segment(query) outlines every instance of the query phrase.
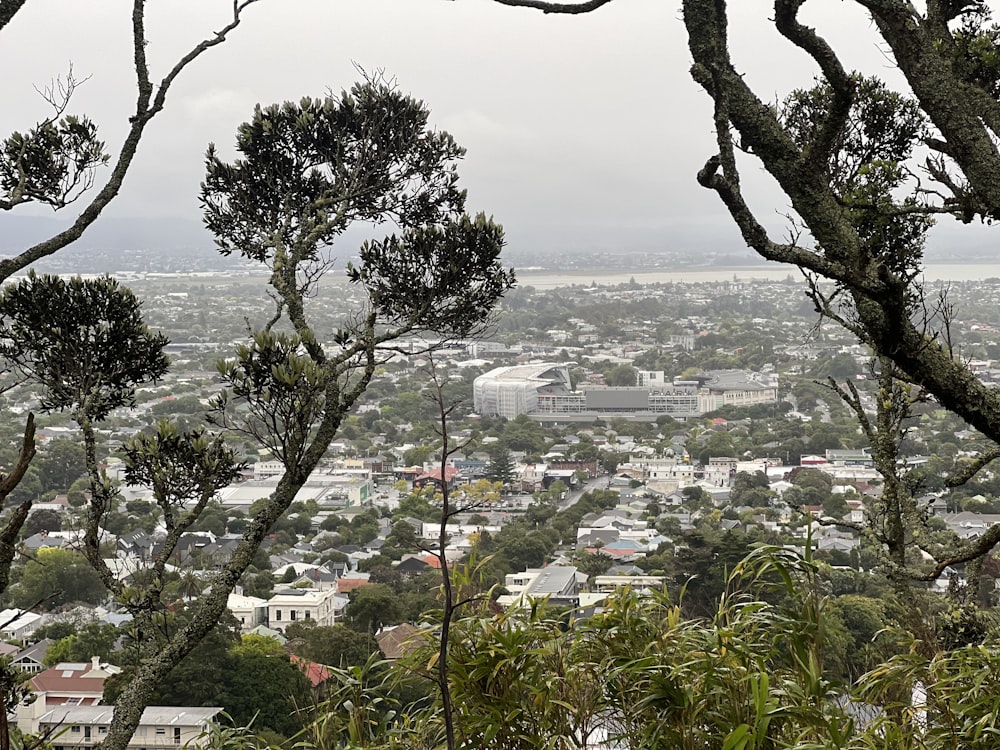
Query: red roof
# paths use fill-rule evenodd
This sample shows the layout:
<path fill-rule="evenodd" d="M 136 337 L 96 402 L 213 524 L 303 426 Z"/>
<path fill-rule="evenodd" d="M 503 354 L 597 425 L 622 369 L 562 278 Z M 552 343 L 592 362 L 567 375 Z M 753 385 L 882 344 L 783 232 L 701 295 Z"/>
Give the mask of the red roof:
<path fill-rule="evenodd" d="M 330 669 L 323 665 L 303 658 L 294 654 L 290 656 L 291 662 L 297 666 L 305 675 L 310 681 L 314 688 L 327 681 L 331 675 Z"/>
<path fill-rule="evenodd" d="M 440 466 L 431 471 L 422 473 L 417 479 L 418 481 L 424 479 L 433 479 L 441 481 L 442 477 L 442 472 Z M 444 475 L 445 481 L 451 481 L 457 474 L 458 476 L 460 470 L 456 467 L 446 466 L 444 469 Z"/>
<path fill-rule="evenodd" d="M 98 671 L 99 676 L 85 676 L 94 670 L 92 662 L 84 663 L 62 663 L 46 670 L 32 677 L 29 682 L 35 693 L 46 693 L 46 703 L 63 704 L 67 696 L 78 696 L 83 698 L 82 705 L 98 702 L 103 694 L 104 683 L 106 678 L 103 672 Z"/>
<path fill-rule="evenodd" d="M 424 562 L 429 566 L 436 569 L 441 569 L 441 563 L 440 558 L 436 555 L 431 554 L 427 554 L 419 558 L 419 559 Z"/>
<path fill-rule="evenodd" d="M 340 578 L 337 582 L 337 587 L 338 593 L 345 593 L 365 585 L 369 585 L 370 581 L 368 579 L 356 578 Z"/>

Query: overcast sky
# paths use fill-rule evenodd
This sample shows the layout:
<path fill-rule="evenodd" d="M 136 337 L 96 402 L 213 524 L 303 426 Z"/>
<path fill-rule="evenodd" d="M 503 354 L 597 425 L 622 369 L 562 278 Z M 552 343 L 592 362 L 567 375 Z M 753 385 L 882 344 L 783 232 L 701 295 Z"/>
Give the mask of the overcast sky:
<path fill-rule="evenodd" d="M 499 6 L 485 0 L 260 0 L 228 42 L 202 56 L 175 82 L 165 111 L 152 122 L 122 194 L 107 212 L 108 216 L 199 218 L 197 196 L 205 147 L 212 140 L 229 155 L 236 126 L 250 116 L 253 106 L 346 88 L 358 77 L 353 65 L 394 75 L 401 88 L 428 102 L 434 125 L 451 133 L 469 151 L 461 170 L 471 210 L 487 210 L 506 226 L 511 246 L 542 251 L 611 248 L 740 248 L 742 244 L 714 196 L 696 185 L 693 175 L 713 151 L 709 99 L 688 77 L 689 57 L 677 0 L 618 0 L 590 15 L 557 16 Z M 0 134 L 28 126 L 47 113 L 35 89 L 73 65 L 77 76 L 91 76 L 78 91 L 72 110 L 91 114 L 112 147 L 121 140 L 135 96 L 130 52 L 129 3 L 122 0 L 31 0 L 0 36 Z M 760 92 L 772 98 L 810 83 L 814 72 L 806 59 L 783 43 L 767 20 L 774 6 L 768 1 L 740 0 L 731 4 L 734 58 Z M 222 25 L 230 0 L 155 0 L 150 2 L 147 34 L 154 80 L 201 36 Z M 841 49 L 849 65 L 892 75 L 867 21 L 850 2 L 807 3 L 809 18 Z M 778 218 L 787 204 L 754 165 L 747 165 L 747 185 L 762 218 Z"/>

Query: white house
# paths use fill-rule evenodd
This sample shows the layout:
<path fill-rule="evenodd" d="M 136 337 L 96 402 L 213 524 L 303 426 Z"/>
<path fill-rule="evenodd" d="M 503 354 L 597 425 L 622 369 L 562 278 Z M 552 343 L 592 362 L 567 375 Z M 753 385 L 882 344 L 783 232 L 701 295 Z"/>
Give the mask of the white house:
<path fill-rule="evenodd" d="M 268 611 L 268 601 L 262 598 L 235 593 L 230 593 L 227 604 L 229 610 L 240 623 L 242 632 L 248 632 L 258 625 L 266 624 Z"/>
<path fill-rule="evenodd" d="M 0 635 L 5 640 L 24 640 L 32 634 L 34 630 L 43 624 L 43 616 L 38 614 L 17 609 L 6 609 L 0 612 Z"/>
<path fill-rule="evenodd" d="M 128 748 L 197 748 L 207 745 L 209 741 L 205 735 L 214 718 L 222 711 L 222 707 L 179 707 L 151 706 L 144 709 L 138 728 L 128 743 Z M 34 734 L 51 732 L 52 738 L 50 742 L 54 750 L 71 750 L 94 747 L 106 737 L 114 709 L 113 705 L 61 706 L 49 711 L 37 719 Z"/>
<path fill-rule="evenodd" d="M 286 589 L 276 592 L 267 602 L 268 626 L 282 633 L 289 623 L 300 621 L 312 621 L 321 626 L 335 625 L 337 609 L 335 599 L 335 591 L 331 590 L 322 591 L 314 589 Z"/>
<path fill-rule="evenodd" d="M 519 573 L 507 574 L 505 578 L 505 586 L 510 593 L 499 597 L 496 602 L 502 607 L 529 607 L 531 601 L 544 599 L 554 605 L 562 605 L 577 606 L 579 599 L 579 580 L 577 568 L 573 566 L 550 565 L 543 568 L 530 568 Z"/>

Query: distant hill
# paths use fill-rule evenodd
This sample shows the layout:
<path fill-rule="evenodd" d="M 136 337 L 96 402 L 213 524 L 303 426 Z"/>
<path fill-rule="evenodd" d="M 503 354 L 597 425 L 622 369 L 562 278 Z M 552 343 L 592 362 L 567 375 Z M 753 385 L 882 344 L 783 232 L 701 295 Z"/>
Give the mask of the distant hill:
<path fill-rule="evenodd" d="M 578 270 L 618 268 L 639 270 L 678 267 L 744 267 L 764 262 L 743 244 L 731 223 L 720 221 L 713 224 L 677 224 L 652 228 L 613 229 L 607 226 L 581 240 L 570 232 L 561 233 L 554 227 L 512 225 L 507 228 L 508 244 L 504 251 L 505 262 L 516 267 L 560 268 Z M 210 234 L 194 219 L 102 217 L 72 246 L 35 265 L 36 271 L 66 273 L 111 273 L 125 271 L 150 271 L 173 272 L 229 270 L 244 265 L 242 259 L 219 255 Z M 995 235 L 983 226 L 957 226 L 952 222 L 944 222 L 932 234 L 925 256 L 929 263 L 993 262 L 998 260 Z M 0 214 L 0 256 L 10 256 L 66 228 L 69 223 L 55 218 Z M 374 234 L 372 230 L 361 228 L 346 232 L 334 254 L 338 268 L 356 258 L 358 246 Z"/>

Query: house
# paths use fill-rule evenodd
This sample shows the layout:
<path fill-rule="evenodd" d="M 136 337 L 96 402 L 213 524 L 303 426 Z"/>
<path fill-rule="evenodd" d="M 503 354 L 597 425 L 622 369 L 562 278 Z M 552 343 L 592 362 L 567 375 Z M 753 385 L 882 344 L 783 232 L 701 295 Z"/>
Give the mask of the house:
<path fill-rule="evenodd" d="M 330 669 L 326 666 L 303 658 L 297 655 L 293 654 L 289 658 L 292 663 L 303 673 L 310 682 L 314 689 L 319 687 L 325 683 L 331 677 L 332 673 Z"/>
<path fill-rule="evenodd" d="M 419 556 L 415 555 L 406 555 L 399 562 L 394 569 L 401 574 L 407 577 L 420 574 L 429 567 L 429 564 Z"/>
<path fill-rule="evenodd" d="M 20 543 L 25 549 L 34 553 L 41 549 L 56 548 L 64 548 L 69 546 L 68 539 L 64 536 L 56 533 L 43 530 L 26 538 Z"/>
<path fill-rule="evenodd" d="M 547 464 L 526 464 L 521 470 L 519 474 L 515 474 L 515 479 L 519 485 L 520 491 L 525 492 L 534 492 L 544 489 L 543 483 L 548 469 Z"/>
<path fill-rule="evenodd" d="M 17 609 L 5 609 L 0 612 L 0 636 L 5 640 L 12 640 L 23 641 L 30 637 L 34 630 L 43 624 L 43 616 L 35 613 Z"/>
<path fill-rule="evenodd" d="M 103 695 L 104 683 L 107 678 L 121 672 L 120 667 L 100 662 L 99 657 L 93 657 L 90 662 L 62 662 L 37 674 L 29 680 L 29 684 L 36 696 L 36 701 L 30 706 L 34 710 L 59 706 L 93 705 L 100 702 Z"/>
<path fill-rule="evenodd" d="M 383 628 L 375 637 L 379 647 L 386 659 L 393 661 L 400 659 L 420 647 L 422 640 L 420 636 L 423 631 L 418 627 L 406 623 L 395 626 Z"/>
<path fill-rule="evenodd" d="M 337 585 L 337 592 L 340 594 L 346 594 L 355 589 L 370 584 L 369 573 L 363 573 L 353 572 L 340 578 Z"/>
<path fill-rule="evenodd" d="M 45 638 L 32 645 L 20 650 L 11 657 L 11 666 L 24 673 L 32 674 L 36 674 L 45 670 L 44 661 L 45 654 L 53 643 L 53 639 Z"/>
<path fill-rule="evenodd" d="M 155 543 L 154 538 L 140 529 L 119 537 L 116 543 L 116 547 L 119 555 L 144 560 L 149 560 Z"/>
<path fill-rule="evenodd" d="M 53 711 L 64 711 L 79 707 L 95 707 L 102 701 L 105 679 L 122 671 L 119 667 L 100 662 L 99 657 L 94 657 L 90 662 L 63 662 L 36 674 L 27 682 L 34 694 L 34 700 L 29 703 L 21 703 L 16 708 L 16 720 L 19 728 L 26 733 L 37 733 L 44 716 L 49 716 L 52 721 Z"/>
<path fill-rule="evenodd" d="M 582 527 L 578 529 L 578 535 L 576 545 L 576 549 L 579 551 L 590 548 L 598 548 L 618 541 L 620 537 L 620 530 L 615 528 L 592 528 Z"/>
<path fill-rule="evenodd" d="M 639 591 L 658 590 L 663 590 L 666 584 L 666 578 L 662 576 L 652 576 L 640 574 L 600 575 L 594 578 L 594 587 L 596 591 L 609 593 L 628 586 Z"/>
<path fill-rule="evenodd" d="M 335 590 L 322 591 L 314 589 L 285 589 L 275 593 L 267 602 L 268 622 L 269 627 L 282 632 L 288 624 L 298 621 L 314 622 L 321 626 L 334 625 L 336 620 Z"/>
<path fill-rule="evenodd" d="M 208 745 L 207 731 L 215 718 L 222 711 L 223 707 L 181 707 L 149 706 L 143 712 L 138 726 L 128 745 L 129 748 L 203 747 Z M 113 716 L 114 706 L 97 705 L 57 707 L 36 718 L 29 731 L 33 734 L 50 732 L 53 738 L 50 743 L 54 750 L 71 750 L 94 747 L 104 739 Z"/>
<path fill-rule="evenodd" d="M 430 484 L 439 489 L 445 481 L 451 488 L 455 487 L 459 480 L 464 478 L 458 468 L 451 466 L 445 466 L 443 469 L 439 466 L 427 471 L 425 471 L 413 479 L 413 483 L 414 489 L 418 489 Z"/>
<path fill-rule="evenodd" d="M 506 574 L 505 579 L 505 586 L 510 593 L 499 597 L 496 602 L 502 607 L 529 607 L 532 600 L 546 600 L 553 605 L 577 606 L 579 597 L 579 582 L 577 567 L 571 566 L 551 565 L 543 568 L 530 568 L 520 573 Z"/>
<path fill-rule="evenodd" d="M 325 591 L 336 590 L 337 586 L 337 582 L 340 576 L 337 572 L 332 571 L 325 567 L 315 567 L 311 569 L 303 571 L 293 582 L 293 587 L 309 588 L 320 591 Z"/>
<path fill-rule="evenodd" d="M 229 610 L 240 623 L 241 631 L 245 633 L 267 622 L 268 608 L 267 600 L 257 597 L 248 596 L 234 592 L 229 594 L 227 605 Z"/>

